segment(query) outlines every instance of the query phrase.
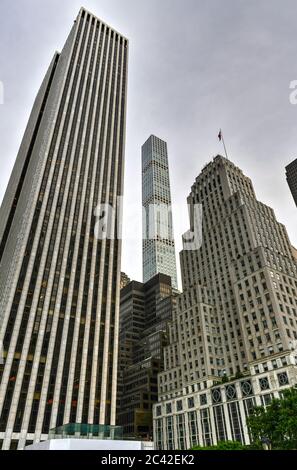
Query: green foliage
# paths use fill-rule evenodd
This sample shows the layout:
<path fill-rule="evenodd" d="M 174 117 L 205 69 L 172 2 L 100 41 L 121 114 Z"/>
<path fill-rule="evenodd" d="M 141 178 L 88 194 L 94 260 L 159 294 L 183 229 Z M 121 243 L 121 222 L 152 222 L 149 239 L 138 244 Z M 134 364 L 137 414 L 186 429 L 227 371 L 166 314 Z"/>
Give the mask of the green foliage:
<path fill-rule="evenodd" d="M 226 375 L 222 377 L 222 383 L 227 383 L 230 379 L 229 380 L 228 375 L 227 377 Z"/>
<path fill-rule="evenodd" d="M 246 422 L 248 426 L 252 441 L 252 446 L 255 448 L 262 448 L 262 438 L 268 438 L 270 442 L 270 448 L 284 450 L 293 449 L 297 449 L 297 388 L 284 390 L 282 399 L 273 399 L 272 401 L 266 408 L 262 407 L 258 407 L 254 408 L 253 412 Z"/>
<path fill-rule="evenodd" d="M 236 380 L 237 379 L 245 377 L 244 376 L 243 372 L 239 371 L 237 371 L 235 375 Z"/>
<path fill-rule="evenodd" d="M 239 442 L 237 441 L 219 441 L 217 445 L 204 447 L 200 446 L 196 446 L 191 449 L 193 450 L 243 450 L 247 448 Z"/>

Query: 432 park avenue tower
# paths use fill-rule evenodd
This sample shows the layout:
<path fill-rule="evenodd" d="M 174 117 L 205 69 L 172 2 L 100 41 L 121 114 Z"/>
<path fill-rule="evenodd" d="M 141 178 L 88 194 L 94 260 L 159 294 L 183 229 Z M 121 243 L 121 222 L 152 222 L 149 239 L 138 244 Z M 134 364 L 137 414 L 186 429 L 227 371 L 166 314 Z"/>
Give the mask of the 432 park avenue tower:
<path fill-rule="evenodd" d="M 144 211 L 143 224 L 143 240 L 142 244 L 143 258 L 143 283 L 147 282 L 157 274 L 162 273 L 170 276 L 173 288 L 177 289 L 177 278 L 174 235 L 173 232 L 173 224 L 171 208 L 171 196 L 168 159 L 167 143 L 152 134 L 142 146 L 142 203 Z"/>
<path fill-rule="evenodd" d="M 49 429 L 68 423 L 94 423 L 115 425 L 117 374 L 120 268 L 121 244 L 117 232 L 117 214 L 112 226 L 111 237 L 99 240 L 94 235 L 96 220 L 95 210 L 98 204 L 112 204 L 115 208 L 117 196 L 123 193 L 123 181 L 128 45 L 127 39 L 85 10 L 81 9 L 61 53 L 55 53 L 35 101 L 1 208 L 0 217 L 0 338 L 3 346 L 3 362 L 0 366 L 0 441 L 3 449 L 23 448 L 27 441 L 46 439 Z"/>

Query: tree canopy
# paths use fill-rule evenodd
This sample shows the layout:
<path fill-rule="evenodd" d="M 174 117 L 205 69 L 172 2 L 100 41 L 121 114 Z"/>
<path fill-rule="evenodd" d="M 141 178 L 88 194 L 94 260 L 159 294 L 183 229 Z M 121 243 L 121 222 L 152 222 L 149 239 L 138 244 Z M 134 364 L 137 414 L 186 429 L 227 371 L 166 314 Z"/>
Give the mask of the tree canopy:
<path fill-rule="evenodd" d="M 241 450 L 245 449 L 245 445 L 244 447 L 240 442 L 236 441 L 219 441 L 217 445 L 211 446 L 201 447 L 203 446 L 196 446 L 191 450 Z"/>
<path fill-rule="evenodd" d="M 283 391 L 283 398 L 279 399 L 273 399 L 266 409 L 263 407 L 255 407 L 252 413 L 247 420 L 247 422 L 253 446 L 257 448 L 262 448 L 264 442 L 268 442 L 271 449 L 281 449 L 286 450 L 293 449 L 297 449 L 297 388 L 294 387 Z"/>

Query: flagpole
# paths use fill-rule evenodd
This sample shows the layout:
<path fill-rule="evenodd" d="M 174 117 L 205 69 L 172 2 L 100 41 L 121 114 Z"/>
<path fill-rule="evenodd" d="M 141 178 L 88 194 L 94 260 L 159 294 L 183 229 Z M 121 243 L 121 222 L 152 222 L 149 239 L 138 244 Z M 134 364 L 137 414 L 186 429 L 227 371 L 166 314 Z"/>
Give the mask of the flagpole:
<path fill-rule="evenodd" d="M 222 133 L 222 140 L 224 148 L 225 154 L 227 159 L 229 159 L 228 156 L 226 149 L 224 138 Z"/>
<path fill-rule="evenodd" d="M 228 156 L 226 148 L 223 134 L 221 128 L 219 134 L 219 139 L 222 140 L 223 145 L 226 158 L 227 159 L 229 159 Z"/>

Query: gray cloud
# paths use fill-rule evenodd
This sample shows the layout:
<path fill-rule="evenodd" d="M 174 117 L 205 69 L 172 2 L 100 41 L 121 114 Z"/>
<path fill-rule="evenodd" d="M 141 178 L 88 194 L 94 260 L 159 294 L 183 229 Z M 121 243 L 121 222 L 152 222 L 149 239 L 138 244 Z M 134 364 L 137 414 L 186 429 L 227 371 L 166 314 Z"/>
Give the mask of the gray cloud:
<path fill-rule="evenodd" d="M 173 201 L 186 212 L 186 197 L 195 178 L 208 160 L 222 149 L 217 139 L 218 129 L 222 126 L 230 159 L 252 178 L 258 198 L 275 209 L 278 219 L 287 226 L 292 243 L 297 245 L 296 210 L 285 179 L 284 166 L 297 156 L 297 138 L 296 131 L 297 107 L 289 103 L 289 83 L 297 77 L 296 53 L 297 49 L 296 24 L 297 5 L 295 0 L 223 0 L 90 0 L 84 2 L 84 6 L 130 38 L 129 86 L 126 161 L 125 208 L 127 216 L 130 204 L 141 201 L 141 181 L 140 146 L 152 132 L 168 141 Z M 34 98 L 55 49 L 61 49 L 82 1 L 72 0 L 1 0 L 0 54 L 0 79 L 5 85 L 5 102 L 0 107 L 0 134 L 1 154 L 0 199 L 2 199 Z M 141 239 L 136 243 L 124 243 L 123 269 L 133 278 L 141 279 Z M 188 228 L 186 223 L 177 223 L 177 213 L 175 227 L 177 247 L 181 248 L 181 233 Z M 139 210 L 139 225 L 142 216 Z"/>

